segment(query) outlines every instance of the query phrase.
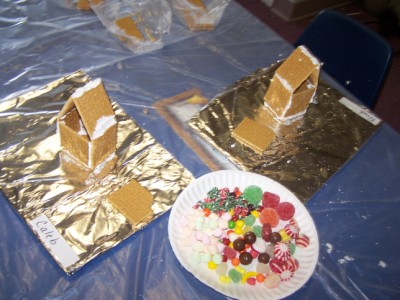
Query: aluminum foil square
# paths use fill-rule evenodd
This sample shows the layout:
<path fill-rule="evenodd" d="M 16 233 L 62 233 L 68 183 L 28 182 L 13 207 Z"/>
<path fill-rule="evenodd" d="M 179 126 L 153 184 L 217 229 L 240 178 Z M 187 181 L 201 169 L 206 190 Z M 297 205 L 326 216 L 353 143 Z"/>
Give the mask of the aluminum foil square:
<path fill-rule="evenodd" d="M 67 264 L 62 261 L 59 254 L 41 238 L 43 244 L 55 260 L 67 274 L 72 274 L 94 258 L 115 246 L 148 224 L 171 208 L 178 195 L 193 179 L 192 174 L 187 170 L 148 133 L 134 122 L 116 102 L 111 101 L 118 122 L 117 145 L 117 160 L 113 169 L 104 178 L 81 176 L 86 170 L 73 174 L 66 172 L 62 167 L 63 154 L 57 130 L 57 115 L 69 97 L 76 89 L 90 80 L 82 70 L 55 81 L 39 89 L 24 94 L 18 97 L 0 102 L 0 187 L 11 204 L 39 238 L 38 230 L 34 228 L 32 220 L 49 220 L 65 243 L 63 247 L 69 249 L 78 258 Z M 152 209 L 153 213 L 152 219 L 133 225 L 107 200 L 107 196 L 134 179 L 150 191 L 153 197 Z"/>
<path fill-rule="evenodd" d="M 219 151 L 240 169 L 264 175 L 282 184 L 292 191 L 304 203 L 308 201 L 316 191 L 354 155 L 373 134 L 381 124 L 380 120 L 367 109 L 349 100 L 336 90 L 320 79 L 316 94 L 305 115 L 289 124 L 282 124 L 266 113 L 260 118 L 260 112 L 264 103 L 263 98 L 276 69 L 280 62 L 268 68 L 261 68 L 230 86 L 220 93 L 187 122 L 190 127 L 213 147 Z M 232 132 L 246 116 L 262 122 L 274 130 L 276 137 L 262 154 L 258 154 L 250 148 L 243 145 L 232 136 Z"/>

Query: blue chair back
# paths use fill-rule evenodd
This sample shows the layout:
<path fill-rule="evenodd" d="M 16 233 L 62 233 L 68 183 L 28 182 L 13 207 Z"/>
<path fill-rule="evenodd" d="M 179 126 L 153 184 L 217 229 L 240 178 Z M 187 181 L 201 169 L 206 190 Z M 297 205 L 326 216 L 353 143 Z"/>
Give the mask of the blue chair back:
<path fill-rule="evenodd" d="M 328 9 L 320 12 L 314 19 L 309 26 L 302 34 L 296 42 L 294 46 L 305 45 L 323 63 L 322 69 L 367 106 L 373 108 L 377 99 L 387 73 L 390 63 L 392 55 L 392 49 L 385 40 L 371 30 L 355 20 L 343 14 L 333 10 Z"/>

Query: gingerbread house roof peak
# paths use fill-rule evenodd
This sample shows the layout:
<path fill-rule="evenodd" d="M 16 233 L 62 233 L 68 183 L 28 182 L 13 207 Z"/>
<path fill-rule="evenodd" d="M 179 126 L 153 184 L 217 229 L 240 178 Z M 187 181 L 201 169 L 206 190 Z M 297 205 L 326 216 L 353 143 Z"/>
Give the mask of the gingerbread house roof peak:
<path fill-rule="evenodd" d="M 63 116 L 75 106 L 79 114 L 79 116 L 91 140 L 100 136 L 103 132 L 116 123 L 114 111 L 108 97 L 100 78 L 96 79 L 91 81 L 85 85 L 75 90 L 66 103 L 60 113 L 59 118 Z"/>
<path fill-rule="evenodd" d="M 293 92 L 315 71 L 319 71 L 320 67 L 320 63 L 318 59 L 314 57 L 312 53 L 304 46 L 298 46 L 292 53 L 282 64 L 277 70 L 275 74 L 275 78 L 281 81 L 284 86 L 290 91 Z"/>

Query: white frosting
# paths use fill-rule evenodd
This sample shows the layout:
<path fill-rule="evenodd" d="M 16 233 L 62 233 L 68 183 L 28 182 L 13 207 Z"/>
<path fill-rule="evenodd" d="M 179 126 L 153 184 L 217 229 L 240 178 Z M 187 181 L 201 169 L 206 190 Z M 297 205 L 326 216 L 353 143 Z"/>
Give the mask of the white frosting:
<path fill-rule="evenodd" d="M 87 132 L 83 124 L 81 119 L 79 119 L 79 123 L 80 127 L 79 131 L 77 133 L 82 136 L 87 136 Z"/>
<path fill-rule="evenodd" d="M 83 94 L 84 94 L 90 90 L 95 88 L 101 83 L 101 79 L 100 78 L 94 79 L 96 80 L 91 81 L 84 86 L 77 89 L 75 91 L 71 96 L 73 98 L 79 98 L 83 96 Z"/>
<path fill-rule="evenodd" d="M 275 77 L 281 82 L 285 89 L 291 92 L 295 91 L 294 90 L 294 87 L 284 78 L 279 75 L 280 74 L 275 73 Z"/>
<path fill-rule="evenodd" d="M 293 93 L 292 93 L 290 97 L 290 99 L 285 108 L 282 114 L 282 116 L 285 116 L 287 112 L 292 105 Z"/>
<path fill-rule="evenodd" d="M 300 49 L 304 54 L 310 58 L 311 62 L 315 65 L 320 65 L 320 63 L 317 58 L 314 57 L 310 51 L 309 53 L 309 50 L 304 46 L 302 45 L 298 47 L 300 48 Z"/>
<path fill-rule="evenodd" d="M 103 162 L 98 165 L 93 172 L 93 173 L 96 177 L 104 168 L 106 164 L 116 157 L 115 153 L 113 152 L 110 156 L 106 158 Z"/>
<path fill-rule="evenodd" d="M 306 113 L 307 109 L 296 114 L 286 117 L 282 117 L 277 114 L 265 101 L 263 108 L 272 113 L 273 116 L 275 120 L 286 125 L 288 125 L 293 122 L 299 119 Z M 285 112 L 287 110 L 286 108 Z M 288 107 L 290 107 L 289 105 Z"/>
<path fill-rule="evenodd" d="M 79 160 L 75 157 L 74 156 L 74 155 L 67 150 L 63 150 L 65 151 L 69 154 L 67 155 L 65 155 L 61 158 L 66 162 L 70 162 L 68 163 L 75 161 L 71 158 L 74 157 L 75 160 Z"/>
<path fill-rule="evenodd" d="M 95 139 L 100 137 L 111 127 L 116 124 L 116 120 L 113 114 L 108 116 L 103 116 L 101 117 L 97 120 L 95 129 L 92 135 L 92 139 Z"/>

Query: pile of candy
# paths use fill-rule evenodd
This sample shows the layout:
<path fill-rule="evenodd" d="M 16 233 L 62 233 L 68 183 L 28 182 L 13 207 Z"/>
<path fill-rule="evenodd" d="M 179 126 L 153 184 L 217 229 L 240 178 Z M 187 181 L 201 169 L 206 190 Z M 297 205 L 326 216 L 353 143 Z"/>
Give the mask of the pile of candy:
<path fill-rule="evenodd" d="M 270 288 L 277 287 L 281 282 L 290 280 L 299 267 L 299 262 L 294 256 L 296 248 L 306 248 L 310 242 L 309 236 L 301 233 L 298 224 L 294 218 L 295 208 L 292 203 L 281 201 L 279 196 L 270 192 L 263 192 L 260 187 L 252 185 L 245 188 L 242 193 L 237 187 L 232 192 L 227 188 L 219 189 L 215 187 L 208 192 L 206 198 L 196 203 L 190 214 L 180 217 L 177 221 L 183 232 L 182 237 L 179 242 L 182 247 L 191 247 L 191 265 L 206 263 L 209 269 L 214 270 L 219 277 L 220 282 L 227 283 L 246 283 L 252 285 L 263 283 Z"/>

